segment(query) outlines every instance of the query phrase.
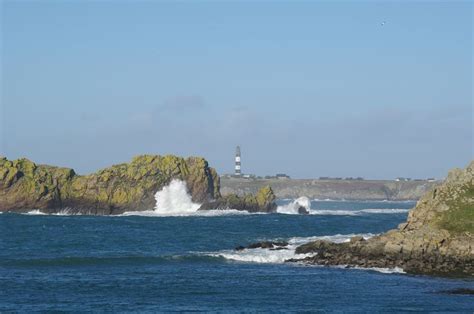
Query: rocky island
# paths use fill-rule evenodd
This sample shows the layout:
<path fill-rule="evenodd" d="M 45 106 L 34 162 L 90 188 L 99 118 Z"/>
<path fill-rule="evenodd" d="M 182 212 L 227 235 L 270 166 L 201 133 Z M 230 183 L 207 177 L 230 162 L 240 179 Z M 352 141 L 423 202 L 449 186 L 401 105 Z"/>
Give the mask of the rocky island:
<path fill-rule="evenodd" d="M 474 276 L 474 160 L 465 170 L 455 169 L 451 171 L 443 184 L 434 188 L 424 196 L 410 212 L 407 222 L 400 225 L 397 229 L 366 240 L 361 237 L 354 237 L 347 243 L 334 243 L 322 240 L 315 241 L 299 246 L 295 252 L 299 254 L 304 253 L 315 253 L 310 257 L 290 260 L 290 262 L 303 262 L 308 264 L 331 265 L 345 265 L 349 267 L 375 267 L 390 268 L 399 267 L 409 273 L 434 274 Z"/>
<path fill-rule="evenodd" d="M 155 205 L 155 194 L 174 179 L 178 179 L 185 182 L 193 202 L 202 204 L 201 209 L 221 209 L 230 208 L 253 211 L 271 211 L 275 208 L 273 191 L 267 187 L 263 188 L 258 194 L 241 197 L 235 195 L 221 196 L 219 178 L 214 168 L 209 167 L 208 163 L 204 158 L 198 157 L 183 158 L 171 155 L 162 156 L 158 155 L 143 155 L 133 158 L 131 162 L 115 165 L 88 175 L 79 175 L 72 169 L 37 164 L 25 158 L 11 161 L 4 157 L 0 157 L 0 212 L 25 212 L 35 209 L 40 210 L 45 213 L 56 213 L 65 209 L 72 214 L 111 215 L 120 214 L 126 211 L 140 211 L 153 209 Z"/>

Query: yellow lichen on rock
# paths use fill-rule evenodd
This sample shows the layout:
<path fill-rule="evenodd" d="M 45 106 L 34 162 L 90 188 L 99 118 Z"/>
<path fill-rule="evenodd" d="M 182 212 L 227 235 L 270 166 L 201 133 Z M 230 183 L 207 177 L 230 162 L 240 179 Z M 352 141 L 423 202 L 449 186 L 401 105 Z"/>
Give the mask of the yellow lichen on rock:
<path fill-rule="evenodd" d="M 33 209 L 45 209 L 49 211 L 54 211 L 63 208 L 72 208 L 82 212 L 101 214 L 119 213 L 128 210 L 144 210 L 153 208 L 155 203 L 154 194 L 173 179 L 180 179 L 186 181 L 194 202 L 200 202 L 219 197 L 219 185 L 218 176 L 203 158 L 193 157 L 187 159 L 171 155 L 162 156 L 158 155 L 143 155 L 134 157 L 130 163 L 118 164 L 85 176 L 76 175 L 72 169 L 55 167 L 44 165 L 38 165 L 24 158 L 9 162 L 5 157 L 0 160 L 0 211 L 16 210 L 21 211 Z"/>

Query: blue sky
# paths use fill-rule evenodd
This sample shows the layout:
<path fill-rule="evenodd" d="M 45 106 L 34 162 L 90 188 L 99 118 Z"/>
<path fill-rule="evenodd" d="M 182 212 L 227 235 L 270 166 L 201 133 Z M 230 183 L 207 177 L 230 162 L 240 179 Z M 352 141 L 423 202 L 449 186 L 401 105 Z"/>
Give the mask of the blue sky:
<path fill-rule="evenodd" d="M 220 173 L 232 172 L 234 147 L 241 144 L 243 172 L 263 175 L 283 172 L 299 178 L 326 176 L 362 176 L 370 178 L 415 177 L 443 177 L 451 167 L 464 167 L 473 156 L 472 65 L 473 4 L 469 2 L 285 2 L 123 1 L 2 1 L 2 61 L 0 153 L 12 159 L 24 156 L 38 162 L 72 167 L 83 174 L 143 153 L 205 156 Z"/>

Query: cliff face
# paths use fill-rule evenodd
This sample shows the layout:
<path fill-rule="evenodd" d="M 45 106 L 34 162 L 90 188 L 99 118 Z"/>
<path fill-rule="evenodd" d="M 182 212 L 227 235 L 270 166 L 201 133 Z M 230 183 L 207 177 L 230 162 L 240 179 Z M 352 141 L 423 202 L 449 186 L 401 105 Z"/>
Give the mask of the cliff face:
<path fill-rule="evenodd" d="M 223 195 L 232 194 L 242 195 L 255 193 L 264 186 L 270 185 L 273 189 L 277 198 L 297 198 L 301 196 L 305 196 L 314 199 L 335 199 L 358 200 L 418 200 L 428 191 L 439 182 L 417 181 L 411 181 L 399 182 L 384 180 L 321 180 L 299 179 L 259 179 L 227 178 L 223 177 L 221 180 L 221 192 Z"/>
<path fill-rule="evenodd" d="M 10 161 L 5 158 L 0 158 L 0 211 L 22 211 L 34 209 L 40 209 L 46 212 L 54 212 L 64 208 L 69 208 L 73 211 L 91 214 L 117 214 L 126 211 L 153 209 L 155 203 L 154 194 L 173 179 L 180 179 L 186 182 L 193 201 L 200 203 L 220 197 L 219 188 L 219 178 L 215 170 L 209 167 L 205 159 L 197 157 L 191 157 L 186 159 L 175 156 L 143 155 L 135 157 L 131 162 L 113 166 L 85 176 L 78 175 L 71 169 L 36 164 L 26 159 L 21 159 Z"/>
<path fill-rule="evenodd" d="M 323 241 L 311 242 L 298 248 L 296 253 L 316 253 L 318 254 L 305 260 L 310 263 L 330 265 L 336 265 L 341 264 L 353 266 L 372 267 L 401 267 L 409 272 L 418 273 L 457 273 L 474 277 L 474 161 L 464 170 L 456 169 L 450 172 L 444 183 L 436 187 L 425 195 L 410 213 L 407 222 L 400 225 L 398 229 L 390 231 L 382 235 L 366 240 L 359 238 L 352 239 L 350 243 L 336 244 Z"/>
<path fill-rule="evenodd" d="M 244 210 L 251 212 L 264 212 L 268 213 L 275 212 L 277 207 L 276 203 L 274 202 L 276 198 L 274 192 L 270 186 L 264 186 L 255 194 L 246 194 L 241 196 L 234 194 L 229 194 L 222 197 L 218 199 L 205 203 L 198 209 L 201 210 L 220 209 L 221 210 L 229 209 Z"/>

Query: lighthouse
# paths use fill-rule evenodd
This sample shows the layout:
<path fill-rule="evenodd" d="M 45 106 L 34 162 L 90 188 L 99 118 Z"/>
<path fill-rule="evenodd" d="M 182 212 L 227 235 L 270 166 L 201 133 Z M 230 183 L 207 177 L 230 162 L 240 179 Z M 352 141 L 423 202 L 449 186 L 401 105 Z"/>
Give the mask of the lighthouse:
<path fill-rule="evenodd" d="M 241 176 L 241 155 L 240 146 L 238 146 L 236 147 L 235 160 L 235 176 Z"/>

